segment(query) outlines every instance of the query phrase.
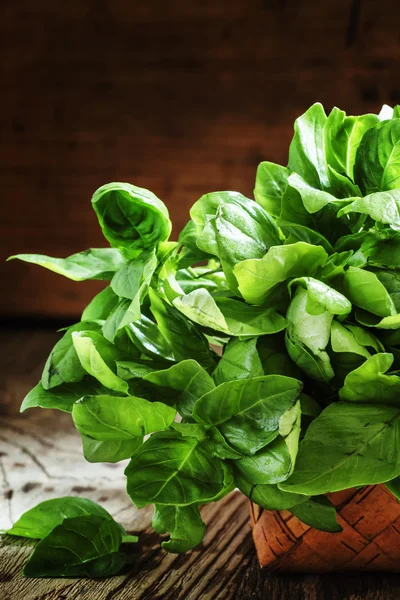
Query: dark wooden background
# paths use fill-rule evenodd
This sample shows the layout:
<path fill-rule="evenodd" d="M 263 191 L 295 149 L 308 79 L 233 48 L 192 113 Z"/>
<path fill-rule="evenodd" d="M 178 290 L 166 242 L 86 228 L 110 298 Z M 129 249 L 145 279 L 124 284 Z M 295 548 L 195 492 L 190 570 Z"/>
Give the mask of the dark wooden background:
<path fill-rule="evenodd" d="M 0 173 L 1 183 L 0 256 L 0 316 L 64 317 L 70 319 L 78 314 L 100 284 L 72 283 L 46 271 L 17 262 L 3 263 L 7 255 L 18 252 L 40 252 L 60 256 L 103 243 L 90 203 L 91 192 L 106 181 L 125 180 L 153 190 L 170 208 L 176 231 L 185 223 L 190 205 L 205 191 L 235 189 L 250 195 L 252 191 L 256 165 L 263 159 L 285 162 L 294 118 L 318 99 L 328 108 L 337 105 L 351 113 L 379 110 L 380 104 L 400 102 L 400 10 L 398 0 L 170 0 L 69 0 L 61 3 L 50 0 L 2 0 L 0 11 L 0 39 L 2 44 Z"/>

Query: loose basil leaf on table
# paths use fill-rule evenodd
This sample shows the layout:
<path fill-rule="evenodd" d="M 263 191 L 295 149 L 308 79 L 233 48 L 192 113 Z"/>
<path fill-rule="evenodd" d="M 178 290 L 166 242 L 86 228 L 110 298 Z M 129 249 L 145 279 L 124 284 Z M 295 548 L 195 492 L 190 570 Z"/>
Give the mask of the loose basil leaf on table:
<path fill-rule="evenodd" d="M 6 534 L 35 539 L 43 539 L 58 525 L 66 518 L 72 518 L 82 516 L 97 516 L 112 520 L 111 516 L 106 510 L 96 503 L 90 500 L 85 498 L 67 496 L 44 501 L 24 513 L 14 524 L 11 528 L 6 531 Z M 123 534 L 126 532 L 118 525 Z"/>
<path fill-rule="evenodd" d="M 119 551 L 122 540 L 122 534 L 119 525 L 114 521 L 98 515 L 87 515 L 70 518 L 66 518 L 58 525 L 42 540 L 37 545 L 23 572 L 26 577 L 83 577 L 98 578 L 111 576 L 119 572 L 129 561 L 128 555 Z"/>

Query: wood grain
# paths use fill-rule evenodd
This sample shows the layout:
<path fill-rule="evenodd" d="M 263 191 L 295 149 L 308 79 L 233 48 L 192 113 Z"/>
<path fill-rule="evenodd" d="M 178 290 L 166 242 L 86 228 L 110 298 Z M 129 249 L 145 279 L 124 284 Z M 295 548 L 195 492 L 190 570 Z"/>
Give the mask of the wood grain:
<path fill-rule="evenodd" d="M 160 538 L 150 529 L 151 509 L 135 510 L 125 491 L 123 465 L 90 465 L 82 458 L 79 437 L 71 425 L 69 415 L 54 411 L 33 409 L 21 415 L 17 412 L 22 397 L 39 378 L 45 357 L 57 338 L 57 334 L 39 331 L 12 331 L 0 333 L 0 379 L 1 385 L 0 408 L 0 529 L 9 527 L 24 511 L 45 499 L 71 494 L 90 498 L 101 503 L 130 533 L 140 533 L 140 543 L 132 551 L 133 564 L 120 575 L 100 581 L 81 579 L 23 579 L 21 571 L 32 550 L 32 542 L 6 536 L 0 538 L 0 600 L 237 600 L 398 600 L 400 593 L 399 577 L 388 575 L 377 577 L 364 572 L 362 579 L 358 576 L 270 575 L 259 568 L 251 537 L 247 499 L 235 492 L 218 504 L 210 504 L 201 510 L 208 527 L 204 543 L 192 552 L 178 556 L 165 553 L 159 548 Z"/>
<path fill-rule="evenodd" d="M 400 103 L 399 66 L 398 0 L 386 0 L 378 6 L 371 0 L 282 0 L 221 0 L 201 2 L 178 0 L 167 3 L 157 0 L 71 0 L 61 7 L 52 1 L 4 0 L 0 8 L 0 37 L 2 45 L 2 93 L 0 97 L 0 178 L 2 193 L 2 217 L 0 221 L 0 278 L 7 283 L 0 298 L 0 315 L 77 316 L 100 284 L 76 284 L 33 266 L 2 263 L 6 256 L 18 252 L 39 252 L 60 256 L 103 243 L 90 203 L 91 194 L 99 185 L 112 180 L 126 180 L 151 189 L 170 207 L 175 235 L 187 219 L 189 206 L 204 192 L 232 188 L 251 196 L 256 166 L 263 158 L 285 163 L 294 118 L 318 99 L 329 109 L 335 104 L 352 113 L 378 110 L 382 102 Z"/>

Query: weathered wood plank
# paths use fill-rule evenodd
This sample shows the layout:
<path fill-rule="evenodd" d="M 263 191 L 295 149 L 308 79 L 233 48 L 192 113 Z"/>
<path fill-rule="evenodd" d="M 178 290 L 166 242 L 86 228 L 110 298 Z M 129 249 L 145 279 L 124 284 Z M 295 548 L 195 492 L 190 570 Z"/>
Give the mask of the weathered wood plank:
<path fill-rule="evenodd" d="M 261 600 L 267 598 L 275 600 L 397 600 L 400 595 L 400 582 L 397 576 L 349 575 L 310 576 L 304 575 L 269 575 L 258 568 L 250 532 L 247 500 L 238 493 L 233 493 L 221 503 L 208 505 L 201 510 L 208 529 L 203 544 L 192 552 L 180 556 L 167 554 L 160 549 L 160 538 L 150 529 L 151 509 L 135 510 L 126 492 L 122 465 L 89 465 L 82 457 L 79 439 L 71 424 L 69 415 L 57 412 L 34 409 L 19 416 L 18 407 L 23 395 L 39 378 L 43 361 L 58 335 L 37 331 L 0 333 L 0 469 L 1 493 L 0 528 L 6 528 L 24 511 L 42 500 L 69 494 L 85 496 L 99 502 L 130 532 L 140 534 L 140 543 L 132 549 L 132 565 L 120 575 L 103 581 L 67 579 L 24 579 L 20 573 L 32 549 L 32 542 L 9 537 L 0 537 L 0 600 L 149 600 Z"/>
<path fill-rule="evenodd" d="M 400 49 L 397 20 L 398 0 L 386 0 L 383 11 L 371 0 L 356 2 L 345 0 L 306 1 L 222 0 L 212 2 L 162 1 L 72 0 L 61 12 L 51 0 L 38 0 L 33 4 L 26 1 L 1 3 L 0 33 L 3 51 L 2 70 L 3 92 L 0 96 L 0 176 L 3 202 L 0 226 L 0 278 L 8 282 L 0 298 L 0 312 L 8 314 L 78 315 L 99 284 L 75 284 L 32 266 L 2 263 L 6 256 L 17 252 L 39 252 L 61 256 L 89 247 L 104 244 L 89 203 L 92 192 L 107 180 L 126 180 L 153 189 L 169 206 L 177 233 L 186 220 L 189 207 L 204 191 L 234 189 L 251 195 L 256 167 L 262 158 L 285 162 L 294 118 L 313 102 L 320 100 L 330 109 L 335 103 L 350 112 L 376 111 L 383 102 L 400 103 L 398 76 Z M 350 19 L 352 5 L 358 7 Z"/>

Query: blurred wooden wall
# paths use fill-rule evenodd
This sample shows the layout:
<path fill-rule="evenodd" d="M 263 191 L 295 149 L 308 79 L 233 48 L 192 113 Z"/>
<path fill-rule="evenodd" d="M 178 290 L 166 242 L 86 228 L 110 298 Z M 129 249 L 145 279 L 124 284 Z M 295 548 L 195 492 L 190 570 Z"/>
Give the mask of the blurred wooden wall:
<path fill-rule="evenodd" d="M 317 99 L 329 109 L 336 104 L 350 113 L 376 111 L 382 103 L 400 103 L 400 6 L 398 0 L 213 0 L 69 0 L 61 3 L 50 0 L 3 0 L 0 10 L 0 37 L 2 45 L 2 69 L 0 165 L 1 180 L 0 265 L 1 282 L 0 311 L 1 316 L 76 316 L 101 283 L 74 283 L 39 268 L 16 262 L 3 263 L 7 255 L 18 252 L 38 252 L 59 256 L 104 244 L 89 202 L 92 192 L 103 183 L 114 180 L 128 181 L 153 190 L 169 207 L 177 233 L 187 218 L 190 205 L 205 191 L 232 189 L 251 195 L 257 163 L 264 159 L 285 162 L 294 119 Z"/>

